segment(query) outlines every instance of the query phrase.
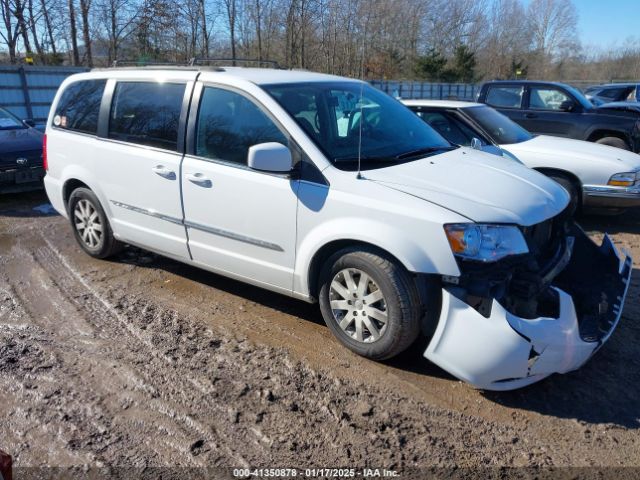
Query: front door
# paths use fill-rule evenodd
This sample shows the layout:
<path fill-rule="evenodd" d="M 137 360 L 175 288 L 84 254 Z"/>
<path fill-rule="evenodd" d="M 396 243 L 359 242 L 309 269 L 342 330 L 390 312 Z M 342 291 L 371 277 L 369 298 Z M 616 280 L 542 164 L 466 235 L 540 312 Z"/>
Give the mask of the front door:
<path fill-rule="evenodd" d="M 296 234 L 297 189 L 300 183 L 287 175 L 265 173 L 250 169 L 247 165 L 247 154 L 250 146 L 267 142 L 278 142 L 288 146 L 288 138 L 265 111 L 251 99 L 237 92 L 220 87 L 197 84 L 194 95 L 193 110 L 190 121 L 195 119 L 193 139 L 183 163 L 182 177 L 185 223 L 187 227 L 189 249 L 194 261 L 213 270 L 259 285 L 267 285 L 289 293 L 292 289 Z"/>
<path fill-rule="evenodd" d="M 531 132 L 548 135 L 561 136 L 565 137 L 569 136 L 574 123 L 576 114 L 562 110 L 561 105 L 565 102 L 574 100 L 568 94 L 558 88 L 547 86 L 534 86 L 529 88 L 529 96 L 528 107 L 525 111 L 524 118 L 521 125 Z"/>

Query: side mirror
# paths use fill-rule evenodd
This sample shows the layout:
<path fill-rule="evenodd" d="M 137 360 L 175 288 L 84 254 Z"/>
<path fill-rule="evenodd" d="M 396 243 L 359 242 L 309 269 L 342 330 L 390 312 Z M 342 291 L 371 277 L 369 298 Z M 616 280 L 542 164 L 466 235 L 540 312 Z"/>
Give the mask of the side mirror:
<path fill-rule="evenodd" d="M 471 140 L 470 147 L 473 149 L 478 150 L 482 150 L 483 146 L 482 141 L 475 137 L 474 136 Z"/>
<path fill-rule="evenodd" d="M 34 128 L 36 127 L 36 122 L 32 119 L 24 119 L 23 122 L 26 126 Z"/>
<path fill-rule="evenodd" d="M 289 148 L 279 143 L 273 142 L 269 142 L 250 146 L 248 153 L 248 166 L 255 170 L 269 172 L 290 172 L 292 169 L 292 156 Z"/>
<path fill-rule="evenodd" d="M 574 101 L 572 100 L 565 100 L 560 104 L 559 108 L 561 111 L 570 112 L 574 110 L 576 105 Z"/>

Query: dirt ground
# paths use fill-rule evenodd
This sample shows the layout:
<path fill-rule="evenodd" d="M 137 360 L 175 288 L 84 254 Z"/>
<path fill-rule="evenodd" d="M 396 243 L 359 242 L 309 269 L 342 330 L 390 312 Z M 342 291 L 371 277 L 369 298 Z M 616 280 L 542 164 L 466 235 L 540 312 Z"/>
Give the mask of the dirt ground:
<path fill-rule="evenodd" d="M 374 363 L 352 354 L 335 341 L 321 319 L 317 307 L 255 288 L 130 247 L 110 262 L 91 259 L 76 245 L 66 220 L 48 210 L 44 193 L 0 196 L 0 448 L 13 455 L 16 467 L 140 468 L 165 467 L 385 467 L 402 473 L 442 467 L 476 468 L 499 467 L 640 467 L 640 274 L 636 269 L 621 324 L 609 343 L 581 370 L 565 375 L 557 375 L 528 388 L 506 393 L 481 392 L 465 385 L 422 358 L 419 345 L 390 362 Z M 584 217 L 583 226 L 597 238 L 605 230 L 640 260 L 640 212 L 619 217 Z"/>

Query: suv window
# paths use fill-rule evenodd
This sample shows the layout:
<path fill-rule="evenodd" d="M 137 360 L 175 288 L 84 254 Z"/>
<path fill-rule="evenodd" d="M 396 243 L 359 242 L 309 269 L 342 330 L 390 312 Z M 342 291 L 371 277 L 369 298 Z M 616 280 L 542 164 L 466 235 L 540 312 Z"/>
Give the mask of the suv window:
<path fill-rule="evenodd" d="M 524 87 L 520 86 L 509 87 L 507 86 L 492 86 L 489 87 L 486 99 L 486 103 L 492 106 L 507 108 L 521 108 Z"/>
<path fill-rule="evenodd" d="M 106 80 L 87 80 L 73 83 L 68 86 L 62 94 L 57 104 L 55 113 L 52 124 L 56 127 L 74 131 L 92 134 L 96 134 L 97 130 L 100 107 L 104 90 L 106 84 Z"/>
<path fill-rule="evenodd" d="M 554 88 L 538 87 L 531 87 L 530 94 L 529 107 L 532 109 L 555 110 L 561 110 L 561 104 L 566 101 L 571 101 L 571 98 L 566 94 L 559 90 Z"/>
<path fill-rule="evenodd" d="M 231 91 L 213 87 L 205 87 L 201 97 L 196 129 L 196 155 L 208 158 L 222 160 L 242 164 L 246 164 L 249 147 L 260 143 L 275 142 L 288 146 L 288 140 L 271 119 L 254 103 L 244 96 Z"/>
<path fill-rule="evenodd" d="M 161 83 L 155 82 L 118 82 L 114 94 L 111 108 L 109 128 L 109 137 L 128 142 L 177 151 L 177 141 L 180 115 L 185 88 L 184 84 Z"/>
<path fill-rule="evenodd" d="M 598 96 L 609 99 L 614 100 L 625 100 L 633 91 L 633 87 L 618 87 L 614 88 L 607 88 L 602 90 L 598 95 Z"/>

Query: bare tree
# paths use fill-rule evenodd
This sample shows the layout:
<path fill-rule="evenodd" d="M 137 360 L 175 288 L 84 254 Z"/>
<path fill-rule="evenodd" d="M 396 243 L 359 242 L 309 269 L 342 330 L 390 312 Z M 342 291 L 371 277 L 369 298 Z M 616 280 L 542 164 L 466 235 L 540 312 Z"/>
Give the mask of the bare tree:
<path fill-rule="evenodd" d="M 578 19 L 578 14 L 574 4 L 571 0 L 532 0 L 527 11 L 527 17 L 532 25 L 533 49 L 537 58 L 538 73 L 543 76 L 548 75 L 551 61 L 556 58 L 559 53 L 566 52 L 576 46 L 578 42 L 576 35 Z"/>
<path fill-rule="evenodd" d="M 0 36 L 7 46 L 9 54 L 10 63 L 15 64 L 17 60 L 17 44 L 20 33 L 20 29 L 18 23 L 13 14 L 11 0 L 0 0 L 0 12 L 2 16 L 3 30 L 0 30 Z"/>
<path fill-rule="evenodd" d="M 80 0 L 80 6 L 82 22 L 82 33 L 85 51 L 86 64 L 90 67 L 93 67 L 92 42 L 90 31 L 90 27 L 89 20 L 91 5 L 91 0 Z"/>
<path fill-rule="evenodd" d="M 80 60 L 78 47 L 77 40 L 77 33 L 76 18 L 75 11 L 74 0 L 68 0 L 68 7 L 69 21 L 71 41 L 72 51 L 72 64 L 76 66 L 80 65 Z"/>
<path fill-rule="evenodd" d="M 52 24 L 49 11 L 49 5 L 46 0 L 40 0 L 41 9 L 44 21 L 44 25 L 46 33 L 46 35 L 48 38 L 51 51 L 54 57 L 57 55 L 56 43 L 54 37 Z"/>
<path fill-rule="evenodd" d="M 233 65 L 235 65 L 236 55 L 236 30 L 238 22 L 238 0 L 222 0 L 223 6 L 226 16 L 228 24 L 229 32 L 229 38 L 231 50 L 231 57 L 233 60 Z"/>
<path fill-rule="evenodd" d="M 105 29 L 108 40 L 108 63 L 111 63 L 119 58 L 119 53 L 122 42 L 130 36 L 134 30 L 133 26 L 137 20 L 140 11 L 132 0 L 102 0 L 96 6 Z"/>
<path fill-rule="evenodd" d="M 496 0 L 487 13 L 488 23 L 491 27 L 487 33 L 485 44 L 479 52 L 480 65 L 484 74 L 492 78 L 508 78 L 512 73 L 513 65 L 524 64 L 528 58 L 532 37 L 531 27 L 527 24 L 523 24 L 522 19 L 526 17 L 525 9 L 519 0 Z"/>

